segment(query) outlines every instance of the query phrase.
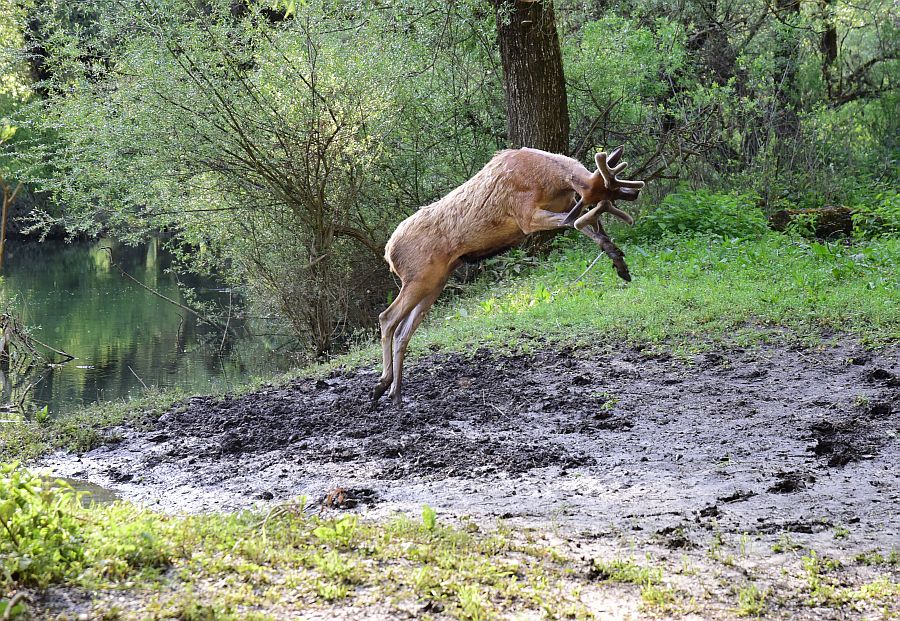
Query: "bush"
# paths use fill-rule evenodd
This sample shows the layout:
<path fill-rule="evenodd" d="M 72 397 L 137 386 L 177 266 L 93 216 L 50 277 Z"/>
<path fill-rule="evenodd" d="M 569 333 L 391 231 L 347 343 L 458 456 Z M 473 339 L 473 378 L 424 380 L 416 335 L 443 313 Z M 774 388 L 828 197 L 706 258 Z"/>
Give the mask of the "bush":
<path fill-rule="evenodd" d="M 81 524 L 72 511 L 79 505 L 78 495 L 71 487 L 60 481 L 52 482 L 31 474 L 14 463 L 0 466 L 0 537 L 0 585 L 16 583 L 41 587 L 79 572 L 85 559 Z"/>
<path fill-rule="evenodd" d="M 630 236 L 640 239 L 648 240 L 659 239 L 668 236 L 716 235 L 726 238 L 751 238 L 761 236 L 767 229 L 767 221 L 762 211 L 757 205 L 757 197 L 753 195 L 732 193 L 715 193 L 705 190 L 679 192 L 668 195 L 656 209 L 640 217 Z"/>
<path fill-rule="evenodd" d="M 892 189 L 882 187 L 869 196 L 861 197 L 859 202 L 853 205 L 853 220 L 854 236 L 862 239 L 886 236 L 895 236 L 900 234 L 900 193 Z"/>
<path fill-rule="evenodd" d="M 13 585 L 45 587 L 51 583 L 70 580 L 89 585 L 95 579 L 121 580 L 136 571 L 162 569 L 171 564 L 173 551 L 165 536 L 165 521 L 124 502 L 83 508 L 80 500 L 86 493 L 76 491 L 66 482 L 46 480 L 14 464 L 0 465 L 0 588 Z"/>

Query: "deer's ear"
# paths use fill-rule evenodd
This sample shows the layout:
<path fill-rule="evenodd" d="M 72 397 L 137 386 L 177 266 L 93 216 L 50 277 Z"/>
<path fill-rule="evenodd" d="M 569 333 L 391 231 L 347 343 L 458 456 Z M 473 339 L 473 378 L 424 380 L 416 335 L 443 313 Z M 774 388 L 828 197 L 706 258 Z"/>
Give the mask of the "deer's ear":
<path fill-rule="evenodd" d="M 595 156 L 595 163 L 598 169 L 606 163 L 607 157 L 606 152 L 598 152 Z"/>

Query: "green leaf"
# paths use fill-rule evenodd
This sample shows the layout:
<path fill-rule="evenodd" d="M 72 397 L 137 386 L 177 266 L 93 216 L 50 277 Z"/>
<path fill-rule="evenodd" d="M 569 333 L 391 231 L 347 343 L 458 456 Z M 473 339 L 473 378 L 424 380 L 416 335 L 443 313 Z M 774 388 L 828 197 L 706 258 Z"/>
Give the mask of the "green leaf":
<path fill-rule="evenodd" d="M 433 531 L 436 526 L 436 512 L 429 505 L 425 504 L 422 509 L 422 515 L 423 523 L 427 531 Z"/>

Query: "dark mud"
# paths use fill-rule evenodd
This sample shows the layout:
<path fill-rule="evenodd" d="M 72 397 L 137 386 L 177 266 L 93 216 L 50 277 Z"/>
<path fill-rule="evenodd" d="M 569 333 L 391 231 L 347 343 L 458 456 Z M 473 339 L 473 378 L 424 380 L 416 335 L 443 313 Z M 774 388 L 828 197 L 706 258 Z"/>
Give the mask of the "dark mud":
<path fill-rule="evenodd" d="M 401 412 L 385 404 L 370 412 L 367 398 L 377 375 L 371 370 L 347 371 L 237 397 L 191 399 L 156 420 L 152 433 L 117 432 L 125 439 L 80 457 L 57 456 L 47 462 L 61 475 L 86 479 L 114 490 L 122 497 L 172 511 L 235 509 L 305 495 L 314 502 L 377 512 L 419 508 L 423 502 L 452 513 L 556 526 L 588 536 L 613 533 L 658 540 L 672 549 L 701 545 L 714 531 L 776 537 L 786 532 L 819 536 L 819 544 L 835 546 L 834 527 L 850 530 L 838 545 L 850 549 L 890 549 L 900 546 L 900 442 L 900 365 L 896 350 L 874 354 L 849 345 L 814 350 L 764 346 L 760 349 L 711 352 L 689 361 L 635 350 L 613 353 L 589 349 L 540 352 L 532 355 L 498 356 L 488 352 L 428 356 L 407 370 L 406 406 Z"/>

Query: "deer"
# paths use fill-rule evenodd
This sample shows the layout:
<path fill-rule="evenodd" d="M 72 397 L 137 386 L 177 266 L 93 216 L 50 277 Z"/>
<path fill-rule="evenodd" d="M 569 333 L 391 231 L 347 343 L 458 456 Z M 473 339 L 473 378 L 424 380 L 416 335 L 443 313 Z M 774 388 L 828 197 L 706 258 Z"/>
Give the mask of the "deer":
<path fill-rule="evenodd" d="M 437 201 L 420 209 L 397 226 L 384 249 L 389 269 L 401 279 L 401 291 L 379 318 L 383 359 L 382 373 L 372 392 L 371 408 L 375 408 L 386 390 L 397 408 L 402 408 L 402 385 L 404 357 L 411 337 L 441 293 L 454 270 L 464 262 L 474 263 L 500 254 L 519 244 L 532 233 L 573 227 L 594 241 L 611 260 L 619 277 L 630 283 L 631 277 L 623 253 L 612 241 L 603 228 L 600 217 L 605 212 L 633 225 L 632 217 L 614 206 L 616 200 L 636 201 L 645 182 L 617 178 L 628 163 L 620 162 L 623 147 L 595 154 L 596 171 L 592 173 L 580 162 L 567 156 L 530 148 L 501 150 L 473 177 Z"/>

